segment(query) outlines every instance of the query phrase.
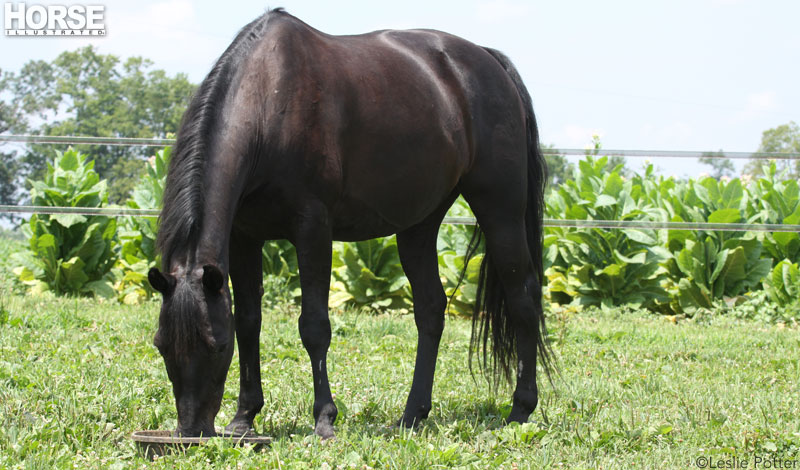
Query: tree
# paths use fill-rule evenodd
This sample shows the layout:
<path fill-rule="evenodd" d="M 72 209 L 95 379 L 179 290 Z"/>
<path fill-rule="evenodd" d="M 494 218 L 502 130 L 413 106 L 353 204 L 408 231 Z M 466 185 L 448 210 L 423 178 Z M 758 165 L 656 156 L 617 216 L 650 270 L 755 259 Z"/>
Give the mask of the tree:
<path fill-rule="evenodd" d="M 17 188 L 20 183 L 20 179 L 18 175 L 18 157 L 12 150 L 4 151 L 0 148 L 0 204 L 15 204 L 17 193 Z M 0 100 L 0 133 L 15 132 L 24 131 L 24 127 L 20 112 L 17 105 L 12 101 Z M 13 75 L 0 69 L 0 96 L 7 95 L 10 80 L 13 78 Z M 11 218 L 9 216 L 0 214 L 1 217 Z"/>
<path fill-rule="evenodd" d="M 544 154 L 548 169 L 548 186 L 553 187 L 557 186 L 572 178 L 572 174 L 574 166 L 573 164 L 569 163 L 564 155 L 557 154 L 557 149 L 552 145 L 540 145 L 541 150 Z"/>
<path fill-rule="evenodd" d="M 733 177 L 735 173 L 735 166 L 731 160 L 724 158 L 725 156 L 722 150 L 717 151 L 719 152 L 704 152 L 698 160 L 702 164 L 708 165 L 712 167 L 712 171 L 711 176 L 719 181 L 723 177 Z"/>
<path fill-rule="evenodd" d="M 129 58 L 123 62 L 116 56 L 99 54 L 92 46 L 61 53 L 52 63 L 41 61 L 29 61 L 17 75 L 12 77 L 10 89 L 29 122 L 44 122 L 31 130 L 42 135 L 74 135 L 108 137 L 162 138 L 177 131 L 182 115 L 195 88 L 184 73 L 170 78 L 163 70 L 153 70 L 151 61 L 138 57 Z M 101 177 L 111 180 L 109 200 L 119 203 L 124 200 L 135 183 L 143 165 L 137 162 L 153 152 L 145 147 L 98 145 L 79 145 L 74 148 L 95 160 L 95 169 Z M 44 174 L 46 163 L 54 158 L 56 149 L 49 145 L 31 145 L 21 160 L 21 168 L 26 177 L 37 178 Z"/>
<path fill-rule="evenodd" d="M 544 154 L 548 169 L 548 187 L 553 188 L 573 179 L 575 164 L 568 161 L 565 155 L 559 154 L 557 149 L 552 145 L 540 145 L 541 150 Z M 619 173 L 625 176 L 630 176 L 626 164 L 625 157 L 616 155 L 617 156 L 610 156 L 607 167 L 608 171 L 613 171 L 619 165 L 623 165 Z M 592 147 L 586 150 L 586 155 L 600 155 L 602 148 L 602 144 L 599 135 L 592 135 Z"/>
<path fill-rule="evenodd" d="M 757 152 L 794 153 L 800 153 L 800 126 L 792 120 L 791 122 L 763 131 L 762 139 Z M 786 172 L 785 177 L 792 179 L 800 179 L 800 160 L 776 160 L 776 165 L 779 172 Z M 759 176 L 763 174 L 762 167 L 766 162 L 762 160 L 752 159 L 744 168 L 743 173 L 754 176 Z"/>

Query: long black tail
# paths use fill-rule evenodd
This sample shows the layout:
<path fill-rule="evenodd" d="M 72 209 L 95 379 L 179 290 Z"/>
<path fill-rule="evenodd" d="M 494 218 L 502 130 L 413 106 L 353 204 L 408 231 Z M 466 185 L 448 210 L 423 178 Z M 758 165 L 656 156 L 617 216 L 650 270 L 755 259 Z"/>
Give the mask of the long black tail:
<path fill-rule="evenodd" d="M 538 358 L 549 378 L 552 366 L 551 353 L 545 341 L 546 327 L 542 304 L 541 288 L 544 282 L 542 258 L 544 193 L 547 176 L 547 166 L 539 146 L 538 130 L 533 110 L 531 98 L 518 72 L 508 57 L 496 50 L 485 48 L 504 68 L 514 83 L 524 107 L 526 116 L 528 159 L 527 181 L 528 197 L 525 219 L 528 245 L 533 271 L 538 282 L 529 292 L 534 301 L 537 326 L 535 339 Z M 481 351 L 481 369 L 492 372 L 495 385 L 502 376 L 511 384 L 516 365 L 516 332 L 507 309 L 503 288 L 495 266 L 487 250 L 481 265 L 476 301 L 472 321 L 472 335 L 470 349 L 470 367 L 473 352 Z M 470 243 L 467 255 L 472 256 L 481 240 L 481 229 L 477 229 Z M 491 355 L 491 367 L 488 359 Z"/>

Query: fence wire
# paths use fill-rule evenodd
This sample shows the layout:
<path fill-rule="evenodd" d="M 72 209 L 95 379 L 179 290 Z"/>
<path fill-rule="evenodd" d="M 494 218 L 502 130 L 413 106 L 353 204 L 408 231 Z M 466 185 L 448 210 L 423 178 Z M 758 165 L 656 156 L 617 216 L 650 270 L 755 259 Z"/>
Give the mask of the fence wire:
<path fill-rule="evenodd" d="M 671 230 L 739 231 L 760 232 L 800 232 L 800 225 L 783 224 L 719 223 L 708 223 L 652 221 L 586 220 L 564 219 L 544 219 L 544 225 L 548 227 L 579 228 L 628 229 Z M 176 139 L 69 136 L 8 135 L 0 135 L 0 142 L 33 144 L 78 145 L 151 146 L 160 147 L 174 144 Z M 714 152 L 646 150 L 613 150 L 601 149 L 604 156 L 679 158 L 697 158 L 704 157 L 717 159 L 800 160 L 800 153 L 748 152 Z M 45 215 L 68 214 L 116 217 L 126 216 L 143 217 L 158 217 L 161 211 L 155 210 L 112 207 L 103 208 L 0 205 L 0 213 L 23 214 L 41 214 Z M 584 149 L 543 149 L 546 155 L 584 156 L 592 151 Z M 469 217 L 446 217 L 442 223 L 460 225 L 476 225 L 476 219 Z"/>
<path fill-rule="evenodd" d="M 32 144 L 75 145 L 147 146 L 161 147 L 174 144 L 176 139 L 140 138 L 69 136 L 13 135 L 0 135 L 0 142 L 6 142 Z M 645 150 L 600 149 L 601 155 L 606 156 L 665 158 L 689 158 L 736 159 L 776 160 L 800 160 L 800 153 L 750 152 L 724 152 Z M 564 148 L 566 149 L 543 149 L 545 155 L 583 156 L 594 151 L 593 150 Z"/>
<path fill-rule="evenodd" d="M 631 229 L 666 230 L 690 230 L 752 232 L 800 232 L 800 225 L 784 224 L 724 223 L 671 222 L 667 221 L 629 221 L 605 220 L 552 219 L 544 219 L 544 226 L 549 227 L 576 228 Z M 140 217 L 159 217 L 159 210 L 110 207 L 102 208 L 35 206 L 0 205 L 0 213 L 31 214 L 53 215 L 64 214 L 117 217 L 129 216 Z M 447 217 L 443 219 L 443 224 L 462 225 L 477 225 L 476 219 L 471 217 Z"/>

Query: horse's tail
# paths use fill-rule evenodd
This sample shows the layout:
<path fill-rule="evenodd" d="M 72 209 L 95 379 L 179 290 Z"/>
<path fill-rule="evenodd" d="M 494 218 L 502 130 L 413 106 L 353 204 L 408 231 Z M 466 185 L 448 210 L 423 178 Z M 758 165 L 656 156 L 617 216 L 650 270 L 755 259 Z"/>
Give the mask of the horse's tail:
<path fill-rule="evenodd" d="M 537 355 L 549 379 L 552 362 L 550 350 L 545 341 L 546 331 L 545 319 L 542 304 L 541 288 L 544 282 L 542 258 L 544 191 L 547 175 L 547 166 L 539 145 L 538 131 L 530 96 L 518 72 L 508 57 L 496 50 L 485 48 L 503 67 L 515 85 L 525 110 L 528 158 L 527 175 L 527 206 L 525 214 L 525 222 L 530 260 L 537 283 L 529 293 L 534 300 L 537 329 L 535 340 Z M 472 362 L 472 352 L 482 349 L 481 366 L 486 372 L 489 336 L 491 335 L 491 367 L 496 385 L 502 375 L 511 384 L 512 372 L 516 366 L 516 330 L 512 324 L 505 300 L 504 291 L 495 266 L 488 252 L 484 256 L 480 270 L 476 300 L 472 321 L 472 335 L 470 349 L 470 367 Z M 481 239 L 479 227 L 469 245 L 468 256 L 474 252 Z"/>

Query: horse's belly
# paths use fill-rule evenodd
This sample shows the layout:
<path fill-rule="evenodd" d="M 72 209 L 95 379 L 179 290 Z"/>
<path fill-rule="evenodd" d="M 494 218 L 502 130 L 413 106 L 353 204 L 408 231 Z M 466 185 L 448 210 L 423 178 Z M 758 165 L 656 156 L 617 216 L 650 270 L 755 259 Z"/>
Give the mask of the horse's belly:
<path fill-rule="evenodd" d="M 379 191 L 358 192 L 358 196 L 372 195 L 369 197 L 353 197 L 353 194 L 347 195 L 336 204 L 333 211 L 333 225 L 334 238 L 338 240 L 360 240 L 390 235 L 402 231 L 419 223 L 446 204 L 455 187 L 455 181 L 443 181 L 438 186 L 432 187 L 410 183 L 399 187 L 387 184 Z"/>
<path fill-rule="evenodd" d="M 403 229 L 374 214 L 363 214 L 356 218 L 346 217 L 335 221 L 333 229 L 333 239 L 339 241 L 358 241 L 393 235 Z"/>

